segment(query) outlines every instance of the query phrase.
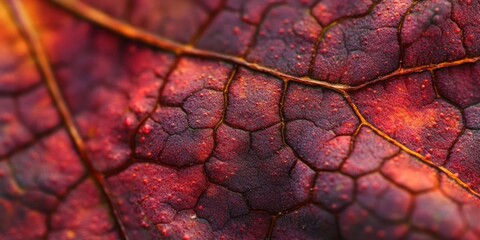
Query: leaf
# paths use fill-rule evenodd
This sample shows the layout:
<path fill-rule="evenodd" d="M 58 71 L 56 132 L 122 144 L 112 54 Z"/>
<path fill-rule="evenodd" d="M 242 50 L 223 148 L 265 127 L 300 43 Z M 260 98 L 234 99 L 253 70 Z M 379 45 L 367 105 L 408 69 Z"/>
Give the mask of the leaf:
<path fill-rule="evenodd" d="M 480 34 L 479 1 L 423 1 L 332 0 L 204 1 L 145 1 L 11 0 L 0 3 L 0 53 L 0 235 L 0 239 L 388 239 L 480 239 L 480 146 Z"/>

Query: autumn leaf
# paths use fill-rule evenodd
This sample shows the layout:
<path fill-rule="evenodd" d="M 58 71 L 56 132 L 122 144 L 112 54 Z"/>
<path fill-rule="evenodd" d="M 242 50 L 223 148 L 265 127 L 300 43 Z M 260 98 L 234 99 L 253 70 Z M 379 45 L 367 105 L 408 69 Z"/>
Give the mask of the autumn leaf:
<path fill-rule="evenodd" d="M 0 137 L 0 239 L 480 239 L 480 16 L 480 2 L 475 0 L 359 0 L 244 0 L 111 1 L 75 0 L 8 0 L 0 2 Z"/>

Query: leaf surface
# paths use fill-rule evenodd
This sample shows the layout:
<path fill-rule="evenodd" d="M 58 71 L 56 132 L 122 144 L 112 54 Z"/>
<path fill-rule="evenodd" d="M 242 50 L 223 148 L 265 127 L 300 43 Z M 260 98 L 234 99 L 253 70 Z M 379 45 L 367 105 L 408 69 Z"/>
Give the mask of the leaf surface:
<path fill-rule="evenodd" d="M 0 212 L 0 239 L 370 239 L 480 239 L 480 62 L 480 2 L 435 0 L 425 1 L 332 0 L 216 1 L 90 1 L 58 0 L 54 1 L 13 0 L 0 3 L 0 21 L 5 28 L 0 33 L 0 132 Z"/>

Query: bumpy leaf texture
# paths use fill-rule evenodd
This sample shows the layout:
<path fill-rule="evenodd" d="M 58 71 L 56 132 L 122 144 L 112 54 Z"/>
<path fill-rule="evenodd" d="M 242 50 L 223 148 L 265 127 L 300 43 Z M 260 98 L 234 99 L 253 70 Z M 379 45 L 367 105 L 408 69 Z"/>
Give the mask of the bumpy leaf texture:
<path fill-rule="evenodd" d="M 480 1 L 476 0 L 197 0 L 154 1 L 144 0 L 53 0 L 8 0 L 0 3 L 0 239 L 470 239 L 480 239 L 480 15 Z"/>

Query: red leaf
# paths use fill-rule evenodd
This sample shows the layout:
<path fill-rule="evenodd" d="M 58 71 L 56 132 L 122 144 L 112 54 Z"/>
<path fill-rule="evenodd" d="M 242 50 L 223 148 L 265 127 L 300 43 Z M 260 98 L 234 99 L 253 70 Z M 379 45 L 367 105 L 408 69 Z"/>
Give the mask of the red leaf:
<path fill-rule="evenodd" d="M 480 55 L 480 3 L 476 1 L 341 0 L 189 1 L 54 1 L 11 0 L 0 4 L 0 53 L 0 239 L 318 239 L 480 239 Z"/>

